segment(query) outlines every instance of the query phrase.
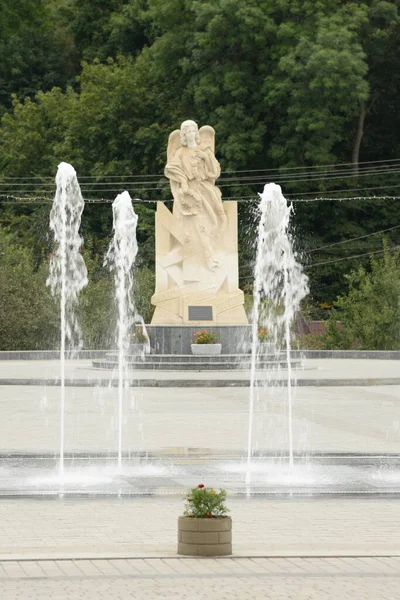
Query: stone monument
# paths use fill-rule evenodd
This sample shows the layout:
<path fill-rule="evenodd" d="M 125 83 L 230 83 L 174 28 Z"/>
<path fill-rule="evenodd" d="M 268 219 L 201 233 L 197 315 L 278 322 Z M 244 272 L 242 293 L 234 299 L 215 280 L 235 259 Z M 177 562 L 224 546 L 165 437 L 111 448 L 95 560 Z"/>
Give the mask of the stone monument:
<path fill-rule="evenodd" d="M 237 212 L 237 203 L 233 201 L 222 201 L 220 190 L 214 185 L 220 174 L 220 166 L 214 154 L 215 132 L 211 126 L 204 126 L 199 129 L 194 121 L 184 121 L 180 129 L 172 132 L 169 137 L 165 174 L 169 179 L 174 202 L 172 214 L 162 201 L 157 203 L 156 222 L 156 289 L 151 301 L 155 308 L 152 325 L 244 325 L 248 322 L 243 306 L 244 296 L 238 285 Z"/>

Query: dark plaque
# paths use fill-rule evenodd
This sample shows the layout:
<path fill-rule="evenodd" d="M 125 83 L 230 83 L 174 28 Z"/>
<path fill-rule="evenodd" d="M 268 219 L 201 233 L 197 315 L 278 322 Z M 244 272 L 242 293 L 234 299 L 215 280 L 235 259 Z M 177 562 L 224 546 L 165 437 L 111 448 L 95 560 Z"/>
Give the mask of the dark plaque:
<path fill-rule="evenodd" d="M 188 317 L 189 321 L 213 321 L 212 306 L 188 306 L 189 312 Z"/>

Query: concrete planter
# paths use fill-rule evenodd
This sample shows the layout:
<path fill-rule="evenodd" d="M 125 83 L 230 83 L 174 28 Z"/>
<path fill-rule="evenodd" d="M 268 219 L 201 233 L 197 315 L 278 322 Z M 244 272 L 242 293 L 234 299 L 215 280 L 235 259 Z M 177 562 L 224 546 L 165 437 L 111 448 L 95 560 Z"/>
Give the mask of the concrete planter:
<path fill-rule="evenodd" d="M 178 522 L 178 554 L 196 556 L 220 556 L 232 554 L 232 519 L 229 517 L 204 518 L 179 517 Z"/>
<path fill-rule="evenodd" d="M 191 350 L 193 355 L 205 355 L 212 356 L 221 354 L 222 344 L 191 344 Z"/>

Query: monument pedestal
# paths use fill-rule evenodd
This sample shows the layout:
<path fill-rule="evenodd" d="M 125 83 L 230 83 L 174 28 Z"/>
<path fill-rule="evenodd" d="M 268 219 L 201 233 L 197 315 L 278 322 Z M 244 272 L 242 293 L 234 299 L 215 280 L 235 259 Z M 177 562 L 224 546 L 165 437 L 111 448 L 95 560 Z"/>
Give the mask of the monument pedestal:
<path fill-rule="evenodd" d="M 193 335 L 198 329 L 198 325 L 149 325 L 148 329 L 152 352 L 156 355 L 191 355 L 191 342 Z M 251 348 L 251 341 L 252 329 L 251 325 L 213 325 L 208 329 L 217 335 L 222 347 L 221 351 L 222 355 L 235 355 L 248 354 Z"/>
<path fill-rule="evenodd" d="M 244 293 L 238 286 L 237 214 L 237 202 L 227 201 L 222 203 L 226 219 L 226 226 L 220 234 L 217 247 L 212 256 L 212 262 L 207 253 L 206 245 L 193 245 L 193 239 L 189 238 L 188 231 L 196 229 L 199 237 L 202 233 L 201 228 L 195 220 L 195 216 L 182 219 L 176 218 L 161 201 L 157 203 L 156 222 L 156 290 L 151 301 L 156 308 L 152 320 L 151 325 L 191 325 L 196 328 L 218 325 L 247 325 L 248 321 L 244 309 Z M 204 248 L 204 252 L 193 252 L 195 247 Z"/>

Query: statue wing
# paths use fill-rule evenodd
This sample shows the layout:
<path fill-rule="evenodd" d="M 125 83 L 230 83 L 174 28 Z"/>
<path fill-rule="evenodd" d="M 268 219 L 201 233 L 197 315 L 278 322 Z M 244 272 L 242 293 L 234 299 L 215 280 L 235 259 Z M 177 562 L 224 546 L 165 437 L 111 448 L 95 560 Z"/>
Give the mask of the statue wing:
<path fill-rule="evenodd" d="M 201 145 L 205 148 L 209 147 L 212 151 L 213 154 L 215 154 L 215 130 L 210 125 L 206 125 L 199 128 L 199 132 L 201 143 Z"/>
<path fill-rule="evenodd" d="M 178 129 L 176 130 L 175 130 L 169 135 L 167 151 L 167 163 L 171 163 L 172 162 L 177 151 L 180 147 L 181 146 L 180 135 L 180 130 Z"/>

